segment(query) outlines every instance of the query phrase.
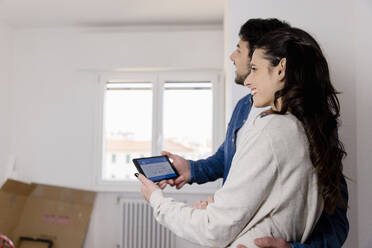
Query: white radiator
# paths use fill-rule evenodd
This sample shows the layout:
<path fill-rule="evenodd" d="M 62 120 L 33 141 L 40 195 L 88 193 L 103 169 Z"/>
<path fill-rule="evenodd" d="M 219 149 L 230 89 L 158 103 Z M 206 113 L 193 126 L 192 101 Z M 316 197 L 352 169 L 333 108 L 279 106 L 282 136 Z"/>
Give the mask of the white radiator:
<path fill-rule="evenodd" d="M 175 237 L 169 230 L 157 223 L 153 216 L 153 211 L 150 205 L 142 200 L 135 200 L 121 199 L 122 213 L 122 241 L 121 248 L 174 248 L 174 241 Z"/>

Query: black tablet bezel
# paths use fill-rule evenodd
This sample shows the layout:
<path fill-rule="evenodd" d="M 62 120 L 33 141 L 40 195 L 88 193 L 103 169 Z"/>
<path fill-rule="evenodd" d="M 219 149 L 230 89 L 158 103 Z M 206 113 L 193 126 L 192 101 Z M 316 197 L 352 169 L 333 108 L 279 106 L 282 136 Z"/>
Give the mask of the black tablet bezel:
<path fill-rule="evenodd" d="M 153 156 L 149 157 L 137 158 L 132 159 L 132 160 L 138 171 L 142 174 L 147 177 L 143 171 L 139 163 L 137 162 L 140 160 L 147 159 L 158 158 L 165 157 L 171 167 L 174 171 L 176 175 L 176 176 L 171 177 L 153 181 L 154 182 L 158 182 L 163 180 L 174 179 L 180 176 L 178 172 L 172 163 L 166 155 L 162 155 L 160 156 Z"/>

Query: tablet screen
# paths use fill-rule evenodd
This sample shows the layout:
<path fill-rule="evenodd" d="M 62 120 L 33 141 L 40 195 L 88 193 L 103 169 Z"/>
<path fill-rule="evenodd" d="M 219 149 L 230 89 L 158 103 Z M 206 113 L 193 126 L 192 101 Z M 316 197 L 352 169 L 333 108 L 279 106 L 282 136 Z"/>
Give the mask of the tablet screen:
<path fill-rule="evenodd" d="M 156 157 L 151 157 L 147 158 L 135 159 L 133 160 L 141 169 L 144 175 L 149 179 L 155 182 L 158 181 L 177 177 L 178 175 L 167 158 L 166 156 L 160 156 Z"/>

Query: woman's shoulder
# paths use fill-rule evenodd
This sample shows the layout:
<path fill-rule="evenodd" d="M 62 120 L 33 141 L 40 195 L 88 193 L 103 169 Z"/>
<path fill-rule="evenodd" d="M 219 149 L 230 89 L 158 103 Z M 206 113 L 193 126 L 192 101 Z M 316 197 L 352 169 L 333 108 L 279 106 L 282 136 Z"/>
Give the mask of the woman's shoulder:
<path fill-rule="evenodd" d="M 264 130 L 266 134 L 270 135 L 278 136 L 282 136 L 295 135 L 296 133 L 305 134 L 302 123 L 293 115 L 289 113 L 284 115 L 274 114 L 265 114 L 257 118 L 254 125 L 259 129 Z"/>

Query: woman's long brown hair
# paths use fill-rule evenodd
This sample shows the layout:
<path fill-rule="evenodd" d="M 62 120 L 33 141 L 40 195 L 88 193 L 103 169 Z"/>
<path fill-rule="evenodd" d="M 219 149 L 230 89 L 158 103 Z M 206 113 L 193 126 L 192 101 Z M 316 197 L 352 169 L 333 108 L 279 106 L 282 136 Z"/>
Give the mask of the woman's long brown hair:
<path fill-rule="evenodd" d="M 325 209 L 328 214 L 332 214 L 337 206 L 341 206 L 346 207 L 341 195 L 340 182 L 343 168 L 342 161 L 346 154 L 343 146 L 338 137 L 338 127 L 339 123 L 340 107 L 337 95 L 338 93 L 331 83 L 328 66 L 327 62 L 318 44 L 313 37 L 301 29 L 293 28 L 284 28 L 270 33 L 266 35 L 257 43 L 256 48 L 260 48 L 264 50 L 264 57 L 269 60 L 272 66 L 277 66 L 282 58 L 286 58 L 285 79 L 284 88 L 275 94 L 275 105 L 280 97 L 281 102 L 280 111 L 272 111 L 278 114 L 284 114 L 289 111 L 301 121 L 304 127 L 310 146 L 310 157 L 318 177 L 320 189 L 325 202 Z"/>

